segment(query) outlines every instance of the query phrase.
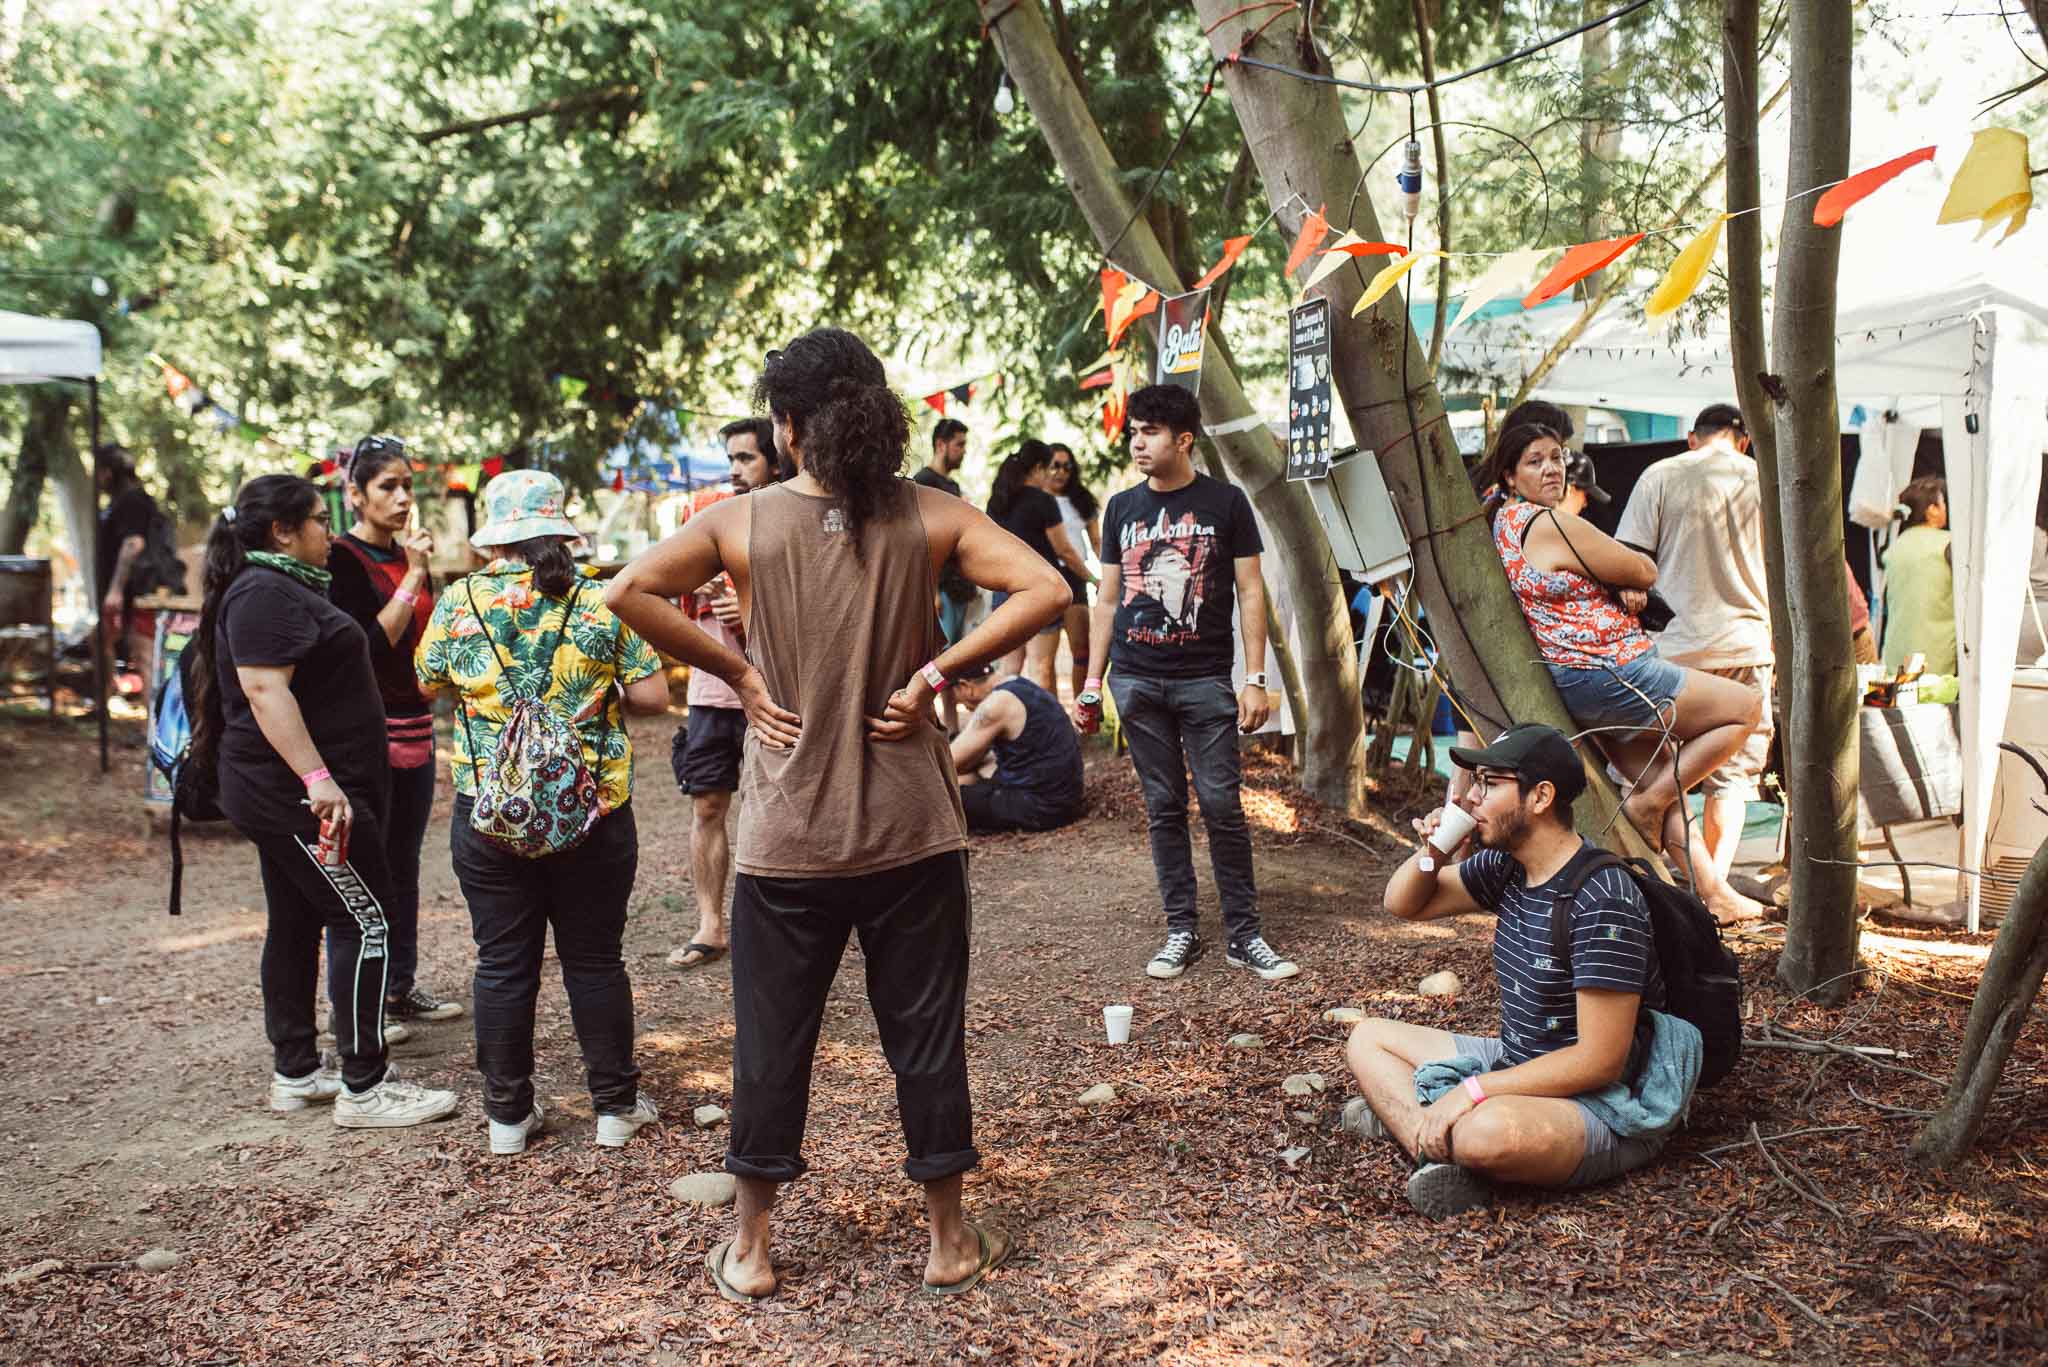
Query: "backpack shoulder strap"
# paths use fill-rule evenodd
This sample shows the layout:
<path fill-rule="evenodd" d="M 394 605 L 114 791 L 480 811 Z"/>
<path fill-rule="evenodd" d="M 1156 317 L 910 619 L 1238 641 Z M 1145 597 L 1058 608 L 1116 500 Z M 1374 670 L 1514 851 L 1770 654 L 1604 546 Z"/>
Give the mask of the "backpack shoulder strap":
<path fill-rule="evenodd" d="M 489 631 L 487 623 L 475 601 L 473 590 L 473 576 L 465 576 L 463 582 L 465 593 L 481 634 L 491 646 L 503 672 L 509 670 L 511 662 Z"/>
<path fill-rule="evenodd" d="M 1571 937 L 1570 929 L 1572 905 L 1584 886 L 1595 874 L 1609 867 L 1629 868 L 1628 861 L 1613 853 L 1588 844 L 1573 857 L 1576 864 L 1563 886 L 1555 892 L 1551 918 L 1552 945 L 1554 957 L 1559 963 L 1568 965 L 1570 961 Z"/>

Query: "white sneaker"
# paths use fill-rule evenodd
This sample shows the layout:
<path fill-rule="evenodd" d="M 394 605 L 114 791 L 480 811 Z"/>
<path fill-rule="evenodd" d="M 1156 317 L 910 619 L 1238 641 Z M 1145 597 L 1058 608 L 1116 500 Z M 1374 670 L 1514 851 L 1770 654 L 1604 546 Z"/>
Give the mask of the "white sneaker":
<path fill-rule="evenodd" d="M 446 1118 L 459 1109 L 459 1099 L 454 1091 L 428 1089 L 387 1075 L 381 1082 L 364 1092 L 355 1092 L 344 1087 L 335 1102 L 334 1124 L 343 1128 L 403 1128 Z"/>
<path fill-rule="evenodd" d="M 387 1048 L 407 1042 L 411 1037 L 412 1033 L 409 1027 L 400 1022 L 387 1020 L 384 1029 L 384 1040 Z M 316 1046 L 324 1051 L 333 1052 L 339 1048 L 333 1031 L 323 1031 L 316 1038 Z"/>
<path fill-rule="evenodd" d="M 293 1079 L 274 1072 L 269 1093 L 269 1106 L 275 1112 L 292 1112 L 305 1109 L 311 1104 L 332 1103 L 343 1089 L 339 1068 L 323 1067 L 301 1078 Z"/>
<path fill-rule="evenodd" d="M 501 1122 L 493 1119 L 488 1122 L 490 1152 L 494 1155 L 508 1156 L 523 1153 L 530 1138 L 542 1132 L 544 1127 L 544 1112 L 537 1100 L 533 1105 L 530 1113 L 524 1121 L 513 1123 Z"/>
<path fill-rule="evenodd" d="M 602 1114 L 598 1117 L 595 1141 L 599 1146 L 621 1148 L 640 1128 L 659 1119 L 657 1107 L 643 1094 L 638 1094 L 633 1109 L 622 1115 Z"/>

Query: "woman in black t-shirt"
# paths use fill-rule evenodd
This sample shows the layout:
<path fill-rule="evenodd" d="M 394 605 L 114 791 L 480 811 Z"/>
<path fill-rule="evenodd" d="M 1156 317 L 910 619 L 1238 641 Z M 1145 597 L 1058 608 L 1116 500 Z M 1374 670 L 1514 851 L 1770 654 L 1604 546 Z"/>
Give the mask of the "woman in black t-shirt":
<path fill-rule="evenodd" d="M 207 540 L 201 622 L 185 654 L 193 734 L 188 762 L 217 776 L 220 810 L 258 850 L 269 921 L 260 969 L 267 1030 L 275 1055 L 268 1104 L 280 1112 L 331 1101 L 338 1127 L 395 1128 L 443 1118 L 457 1109 L 456 1095 L 401 1082 L 387 1072 L 384 1020 L 388 935 L 383 906 L 390 892 L 382 829 L 390 788 L 384 717 L 362 629 L 327 599 L 330 528 L 324 502 L 313 484 L 295 476 L 267 475 L 249 481 L 215 522 Z M 329 987 L 342 1066 L 323 1069 L 316 1045 L 315 1001 L 322 929 L 330 940 Z"/>
<path fill-rule="evenodd" d="M 392 436 L 368 436 L 356 444 L 344 475 L 346 495 L 357 519 L 350 531 L 335 539 L 336 554 L 330 557 L 331 600 L 363 629 L 385 715 L 390 771 L 390 800 L 383 833 L 392 889 L 385 909 L 391 937 L 386 1016 L 399 1021 L 438 1021 L 462 1016 L 463 1007 L 417 987 L 419 874 L 422 847 L 431 812 L 435 782 L 432 709 L 418 683 L 413 659 L 434 607 L 428 575 L 434 540 L 424 528 L 413 525 L 413 470 L 403 442 Z"/>
<path fill-rule="evenodd" d="M 1028 439 L 998 467 L 987 509 L 989 516 L 1067 576 L 1090 577 L 1085 555 L 1067 537 L 1060 508 L 1048 489 L 1052 479 L 1053 449 L 1043 441 Z M 1056 695 L 1055 662 L 1061 622 L 1056 621 L 1032 637 L 1021 650 L 1014 651 L 1002 662 L 1010 672 L 1020 673 Z M 992 606 L 1000 607 L 1006 595 L 996 594 Z"/>

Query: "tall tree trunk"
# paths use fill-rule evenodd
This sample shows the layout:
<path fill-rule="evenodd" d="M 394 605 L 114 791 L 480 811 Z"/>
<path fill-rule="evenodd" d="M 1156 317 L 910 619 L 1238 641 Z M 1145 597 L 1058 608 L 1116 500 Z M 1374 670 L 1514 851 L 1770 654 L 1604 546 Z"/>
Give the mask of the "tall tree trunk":
<path fill-rule="evenodd" d="M 0 554 L 20 555 L 37 520 L 53 456 L 65 441 L 71 400 L 65 385 L 52 384 L 26 386 L 21 392 L 26 415 L 20 448 L 4 506 L 0 506 Z"/>
<path fill-rule="evenodd" d="M 1914 1153 L 1936 1166 L 1950 1166 L 1976 1141 L 1991 1097 L 2048 971 L 2048 894 L 2048 844 L 2033 855 L 1983 971 L 1961 1045 L 1956 1072 L 1943 1106 L 1914 1141 Z"/>
<path fill-rule="evenodd" d="M 1605 24 L 1587 31 L 1580 39 L 1580 100 L 1585 114 L 1580 123 L 1582 226 L 1586 240 L 1604 237 L 1609 218 L 1600 207 L 1605 198 L 1610 167 L 1621 154 L 1621 126 L 1615 118 L 1615 49 L 1619 39 L 1614 24 Z M 1592 300 L 1600 296 L 1608 271 L 1596 271 L 1586 276 L 1576 288 L 1578 298 Z M 1606 0 L 1582 0 L 1582 20 L 1592 20 L 1610 7 Z"/>
<path fill-rule="evenodd" d="M 1503 727 L 1510 721 L 1543 721 L 1569 733 L 1574 729 L 1543 667 L 1523 616 L 1508 584 L 1458 451 L 1446 431 L 1442 400 L 1408 320 L 1402 294 L 1393 291 L 1359 318 L 1349 316 L 1366 280 L 1364 271 L 1341 270 L 1316 287 L 1332 301 L 1332 375 L 1358 444 L 1375 452 L 1381 471 L 1411 539 L 1415 581 L 1449 677 L 1486 727 Z M 1224 70 L 1227 87 L 1268 194 L 1283 223 L 1301 218 L 1285 209 L 1295 196 L 1342 214 L 1360 180 L 1360 164 L 1333 88 L 1233 63 Z M 1613 821 L 1616 797 L 1600 766 L 1588 765 L 1590 788 L 1575 812 L 1582 829 L 1600 832 L 1629 852 L 1648 853 L 1626 820 Z M 1234 0 L 1197 0 L 1197 11 L 1219 59 L 1238 49 L 1260 17 L 1229 23 Z M 1384 237 L 1368 197 L 1359 194 L 1349 222 L 1332 220 L 1333 231 L 1349 228 L 1368 240 Z"/>
<path fill-rule="evenodd" d="M 1425 82 L 1433 83 L 1427 93 L 1427 106 L 1432 127 L 1437 206 L 1438 246 L 1447 253 L 1450 249 L 1451 215 L 1447 159 L 1447 141 L 1442 119 L 1440 92 L 1434 85 L 1436 74 L 1430 0 L 1412 0 L 1422 74 Z M 1448 256 L 1442 256 L 1436 263 L 1436 299 L 1427 356 L 1430 374 L 1433 378 L 1439 365 L 1447 327 L 1450 290 L 1450 266 Z"/>
<path fill-rule="evenodd" d="M 1727 223 L 1730 345 L 1738 402 L 1750 434 L 1751 452 L 1758 466 L 1763 516 L 1767 588 L 1773 641 L 1791 641 L 1785 594 L 1785 547 L 1782 537 L 1775 415 L 1761 381 L 1769 366 L 1762 297 L 1762 221 L 1760 212 L 1759 121 L 1769 106 L 1757 106 L 1759 63 L 1759 0 L 1724 0 L 1723 47 L 1727 211 L 1738 215 Z"/>
<path fill-rule="evenodd" d="M 1347 607 L 1334 560 L 1306 492 L 1284 480 L 1285 460 L 1278 442 L 1256 418 L 1225 348 L 1215 347 L 1203 364 L 1199 401 L 1212 446 L 1235 482 L 1244 488 L 1277 543 L 1267 549 L 1266 574 L 1284 587 L 1296 620 L 1300 650 L 1295 662 L 1307 706 L 1299 724 L 1302 788 L 1340 811 L 1361 811 L 1364 803 L 1363 717 Z M 1026 101 L 1092 230 L 1111 256 L 1160 288 L 1183 286 L 1167 252 L 1142 216 L 1132 222 L 1132 201 L 1119 179 L 1119 169 L 1057 46 L 1038 0 L 977 0 L 984 23 L 992 22 L 998 48 L 1020 96 Z"/>
<path fill-rule="evenodd" d="M 1788 635 L 1793 659 L 1786 674 L 1791 890 L 1787 943 L 1777 968 L 1781 983 L 1832 1002 L 1846 997 L 1856 954 L 1858 703 L 1843 564 L 1842 491 L 1835 350 L 1840 230 L 1815 226 L 1808 190 L 1846 176 L 1849 150 L 1853 30 L 1850 0 L 1807 0 L 1789 7 L 1792 116 L 1786 207 L 1780 233 L 1772 348 L 1776 373 L 1767 386 L 1777 406 L 1779 488 Z"/>

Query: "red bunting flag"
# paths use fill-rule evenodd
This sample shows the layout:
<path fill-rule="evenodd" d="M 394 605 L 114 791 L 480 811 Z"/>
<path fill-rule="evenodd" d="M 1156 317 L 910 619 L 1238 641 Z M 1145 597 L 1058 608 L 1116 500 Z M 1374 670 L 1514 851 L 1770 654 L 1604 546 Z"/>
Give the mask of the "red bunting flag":
<path fill-rule="evenodd" d="M 1408 248 L 1395 243 L 1356 241 L 1333 244 L 1328 250 L 1332 252 L 1341 252 L 1354 256 L 1376 255 L 1381 254 L 1403 255 L 1408 252 Z"/>
<path fill-rule="evenodd" d="M 622 470 L 616 474 L 611 486 L 613 492 L 623 492 L 625 489 L 625 472 Z"/>
<path fill-rule="evenodd" d="M 1115 376 L 1112 368 L 1106 368 L 1079 380 L 1079 386 L 1083 391 L 1087 390 L 1104 387 L 1110 384 Z"/>
<path fill-rule="evenodd" d="M 1533 307 L 1558 295 L 1582 278 L 1609 265 L 1642 240 L 1647 234 L 1635 233 L 1627 236 L 1579 244 L 1571 247 L 1523 302 L 1525 307 Z"/>
<path fill-rule="evenodd" d="M 502 456 L 488 458 L 481 463 L 482 474 L 487 478 L 496 478 L 504 469 L 504 460 Z"/>
<path fill-rule="evenodd" d="M 1322 206 L 1307 216 L 1289 256 L 1283 273 L 1283 277 L 1291 277 L 1321 244 L 1330 231 Z"/>
<path fill-rule="evenodd" d="M 1251 240 L 1250 235 L 1226 239 L 1222 256 L 1217 263 L 1190 287 L 1190 292 L 1207 288 L 1232 268 Z"/>
<path fill-rule="evenodd" d="M 1914 165 L 1934 158 L 1936 148 L 1931 144 L 1855 174 L 1826 191 L 1816 203 L 1812 220 L 1816 225 L 1830 227 L 1838 225 L 1848 209 Z"/>
<path fill-rule="evenodd" d="M 1127 397 L 1121 390 L 1112 392 L 1102 411 L 1103 427 L 1106 436 L 1114 440 L 1120 433 L 1125 423 L 1127 403 Z"/>
<path fill-rule="evenodd" d="M 946 408 L 947 393 L 944 389 L 932 394 L 926 395 L 923 400 L 927 405 L 937 410 L 942 416 L 945 412 Z"/>

